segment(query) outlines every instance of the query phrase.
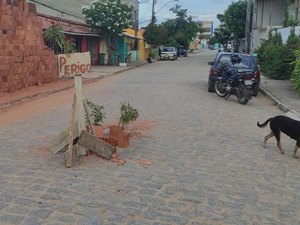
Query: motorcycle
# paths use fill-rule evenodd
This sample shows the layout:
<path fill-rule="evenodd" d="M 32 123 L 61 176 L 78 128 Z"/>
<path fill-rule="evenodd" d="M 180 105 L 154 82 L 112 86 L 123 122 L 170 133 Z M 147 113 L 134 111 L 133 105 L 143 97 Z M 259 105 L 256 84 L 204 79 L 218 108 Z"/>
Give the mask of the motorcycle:
<path fill-rule="evenodd" d="M 218 96 L 223 97 L 224 97 L 226 101 L 231 95 L 235 95 L 237 98 L 239 103 L 242 104 L 247 104 L 250 99 L 252 98 L 251 95 L 251 90 L 250 92 L 251 85 L 246 85 L 245 82 L 244 76 L 246 75 L 245 71 L 241 72 L 236 71 L 231 68 L 227 65 L 226 64 L 221 66 L 220 70 L 222 75 L 216 79 L 215 84 L 214 83 L 215 90 Z M 236 75 L 234 79 L 231 78 L 232 73 L 237 73 L 234 75 Z"/>

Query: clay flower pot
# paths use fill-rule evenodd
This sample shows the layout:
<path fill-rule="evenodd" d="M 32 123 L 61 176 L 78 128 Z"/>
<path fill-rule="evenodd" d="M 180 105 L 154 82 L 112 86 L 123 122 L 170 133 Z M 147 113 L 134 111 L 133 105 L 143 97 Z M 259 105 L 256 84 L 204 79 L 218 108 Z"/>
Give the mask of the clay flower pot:
<path fill-rule="evenodd" d="M 103 130 L 103 126 L 97 125 L 93 125 L 94 130 L 95 132 L 95 136 L 99 138 L 100 138 L 104 137 Z"/>
<path fill-rule="evenodd" d="M 129 146 L 129 144 L 130 134 L 127 132 L 122 132 L 119 134 L 118 141 L 118 147 L 123 148 L 125 148 Z"/>
<path fill-rule="evenodd" d="M 122 131 L 121 127 L 114 125 L 113 125 L 109 127 L 110 131 L 109 134 L 110 138 L 114 139 L 118 139 L 120 135 L 122 132 Z"/>

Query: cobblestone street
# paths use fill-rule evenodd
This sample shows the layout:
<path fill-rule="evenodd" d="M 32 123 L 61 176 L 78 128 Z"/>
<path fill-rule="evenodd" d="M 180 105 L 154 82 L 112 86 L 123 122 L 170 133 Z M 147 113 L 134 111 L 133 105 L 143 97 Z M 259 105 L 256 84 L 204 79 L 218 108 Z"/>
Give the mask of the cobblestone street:
<path fill-rule="evenodd" d="M 288 154 L 280 155 L 274 138 L 269 140 L 266 150 L 262 147 L 263 137 L 269 133 L 269 128 L 259 129 L 256 125 L 256 121 L 263 122 L 270 117 L 282 113 L 272 102 L 260 93 L 245 105 L 240 105 L 234 95 L 226 101 L 215 94 L 207 92 L 208 67 L 207 62 L 212 60 L 214 54 L 208 51 L 179 58 L 175 61 L 161 61 L 97 81 L 84 86 L 84 96 L 91 98 L 95 102 L 104 106 L 107 117 L 106 124 L 118 121 L 120 102 L 128 101 L 139 110 L 139 117 L 135 124 L 140 135 L 132 137 L 129 148 L 117 150 L 118 155 L 127 162 L 122 167 L 96 156 L 83 157 L 70 169 L 65 168 L 64 153 L 53 155 L 46 149 L 46 142 L 68 127 L 73 89 L 58 93 L 19 105 L 0 114 L 3 119 L 8 115 L 17 115 L 14 121 L 0 125 L 0 225 L 16 224 L 21 225 L 120 225 L 221 225 L 293 225 L 300 224 L 300 161 L 291 157 L 295 142 L 282 134 L 282 145 Z M 142 159 L 148 160 L 154 163 L 146 166 L 138 162 Z M 34 113 L 28 109 L 35 109 Z"/>

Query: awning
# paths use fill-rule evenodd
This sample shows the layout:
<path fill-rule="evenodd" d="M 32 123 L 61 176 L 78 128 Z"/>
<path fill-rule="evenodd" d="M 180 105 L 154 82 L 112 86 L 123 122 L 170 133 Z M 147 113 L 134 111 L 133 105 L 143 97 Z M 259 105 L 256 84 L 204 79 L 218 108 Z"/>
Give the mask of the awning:
<path fill-rule="evenodd" d="M 99 37 L 103 37 L 103 36 L 98 34 L 92 33 L 83 33 L 75 32 L 63 31 L 64 34 L 74 35 L 79 36 L 84 36 Z"/>
<path fill-rule="evenodd" d="M 130 34 L 127 33 L 123 33 L 119 36 L 124 36 L 132 38 L 137 39 L 143 40 L 143 38 L 141 38 L 141 37 Z"/>

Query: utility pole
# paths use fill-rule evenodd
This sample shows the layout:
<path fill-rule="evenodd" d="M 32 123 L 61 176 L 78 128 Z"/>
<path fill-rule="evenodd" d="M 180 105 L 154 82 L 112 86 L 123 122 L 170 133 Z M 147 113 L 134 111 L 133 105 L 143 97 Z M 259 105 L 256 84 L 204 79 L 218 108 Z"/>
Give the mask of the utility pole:
<path fill-rule="evenodd" d="M 152 3 L 152 11 L 151 24 L 154 25 L 155 23 L 155 14 L 154 7 L 155 9 L 156 0 L 153 0 Z"/>
<path fill-rule="evenodd" d="M 245 53 L 250 53 L 250 47 L 251 39 L 250 35 L 251 31 L 251 13 L 252 5 L 253 1 L 252 0 L 248 0 L 247 3 L 247 12 L 246 16 L 245 33 Z"/>

